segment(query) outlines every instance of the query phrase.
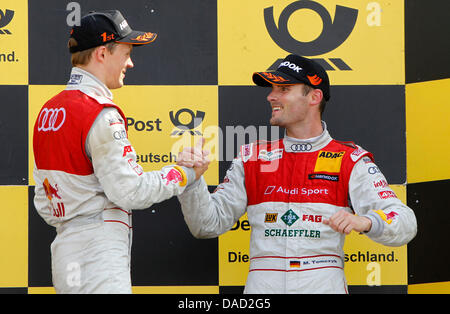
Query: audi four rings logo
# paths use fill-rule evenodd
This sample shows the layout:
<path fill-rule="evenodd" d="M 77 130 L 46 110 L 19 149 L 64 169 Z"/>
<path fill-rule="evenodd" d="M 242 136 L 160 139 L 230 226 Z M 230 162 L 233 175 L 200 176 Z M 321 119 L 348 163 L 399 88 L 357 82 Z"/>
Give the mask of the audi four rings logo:
<path fill-rule="evenodd" d="M 44 131 L 42 132 L 51 131 L 58 131 L 63 125 L 65 121 L 66 117 L 66 112 L 64 108 L 56 108 L 52 109 L 44 108 L 41 112 L 38 119 L 38 131 Z"/>
<path fill-rule="evenodd" d="M 310 151 L 312 149 L 312 145 L 309 143 L 303 143 L 299 144 L 292 144 L 291 147 L 292 151 Z"/>

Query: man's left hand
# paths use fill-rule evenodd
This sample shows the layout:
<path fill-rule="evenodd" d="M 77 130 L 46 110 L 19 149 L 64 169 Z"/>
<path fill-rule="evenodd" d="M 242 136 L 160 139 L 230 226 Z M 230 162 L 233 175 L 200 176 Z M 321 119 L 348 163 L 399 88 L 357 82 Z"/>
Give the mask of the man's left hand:
<path fill-rule="evenodd" d="M 340 233 L 349 234 L 353 230 L 357 232 L 366 232 L 370 231 L 372 223 L 370 219 L 366 217 L 357 216 L 348 212 L 344 210 L 340 210 L 340 211 L 336 213 L 328 219 L 324 219 L 323 222 L 324 224 L 330 226 L 334 230 Z"/>

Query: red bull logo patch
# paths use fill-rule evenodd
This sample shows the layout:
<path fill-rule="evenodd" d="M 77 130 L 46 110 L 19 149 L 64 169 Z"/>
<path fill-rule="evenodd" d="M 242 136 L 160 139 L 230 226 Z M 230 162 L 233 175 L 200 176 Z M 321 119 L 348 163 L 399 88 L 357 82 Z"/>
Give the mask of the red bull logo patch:
<path fill-rule="evenodd" d="M 168 174 L 161 174 L 162 178 L 166 181 L 166 185 L 169 185 L 170 183 L 175 184 L 180 183 L 180 186 L 184 186 L 186 183 L 186 182 L 183 170 L 177 167 L 173 167 L 175 168 L 171 168 L 167 173 Z"/>
<path fill-rule="evenodd" d="M 384 211 L 380 210 L 374 210 L 387 224 L 391 224 L 393 220 L 394 220 L 397 215 L 398 217 L 398 213 L 392 211 L 389 213 L 385 213 Z"/>
<path fill-rule="evenodd" d="M 51 201 L 54 197 L 61 199 L 61 198 L 58 194 L 58 188 L 56 184 L 55 187 L 55 188 L 50 184 L 47 178 L 46 177 L 43 183 L 44 190 L 48 199 Z"/>
<path fill-rule="evenodd" d="M 60 195 L 58 194 L 59 192 L 58 186 L 56 183 L 54 187 L 52 185 L 46 177 L 43 183 L 43 187 L 46 195 L 50 202 L 49 207 L 50 212 L 51 212 L 54 217 L 64 217 L 65 215 L 65 210 L 64 203 L 60 201 L 58 201 L 62 199 Z"/>

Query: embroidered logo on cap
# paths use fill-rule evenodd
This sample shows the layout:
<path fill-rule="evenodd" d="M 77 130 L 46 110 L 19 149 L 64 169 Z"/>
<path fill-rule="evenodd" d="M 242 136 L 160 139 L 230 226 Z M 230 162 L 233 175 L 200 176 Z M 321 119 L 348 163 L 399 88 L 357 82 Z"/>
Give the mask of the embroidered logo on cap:
<path fill-rule="evenodd" d="M 311 84 L 317 86 L 315 85 L 319 85 L 322 81 L 322 79 L 316 75 L 312 76 L 308 76 L 307 74 L 307 77 Z"/>

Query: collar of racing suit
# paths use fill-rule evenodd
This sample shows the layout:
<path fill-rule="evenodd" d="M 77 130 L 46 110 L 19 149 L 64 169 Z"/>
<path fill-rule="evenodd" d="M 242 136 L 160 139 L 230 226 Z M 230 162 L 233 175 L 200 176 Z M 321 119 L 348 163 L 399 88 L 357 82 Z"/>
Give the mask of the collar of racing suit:
<path fill-rule="evenodd" d="M 107 103 L 112 104 L 113 95 L 111 91 L 95 76 L 89 72 L 77 67 L 73 67 L 71 72 L 70 79 L 67 84 L 66 90 L 79 90 L 89 96 L 95 99 L 100 103 L 103 104 Z"/>
<path fill-rule="evenodd" d="M 332 139 L 328 132 L 326 123 L 322 120 L 322 126 L 323 130 L 322 134 L 316 137 L 311 138 L 307 139 L 299 139 L 287 136 L 286 135 L 286 131 L 283 140 L 284 147 L 286 152 L 307 152 L 316 151 L 321 149 L 328 145 Z"/>

